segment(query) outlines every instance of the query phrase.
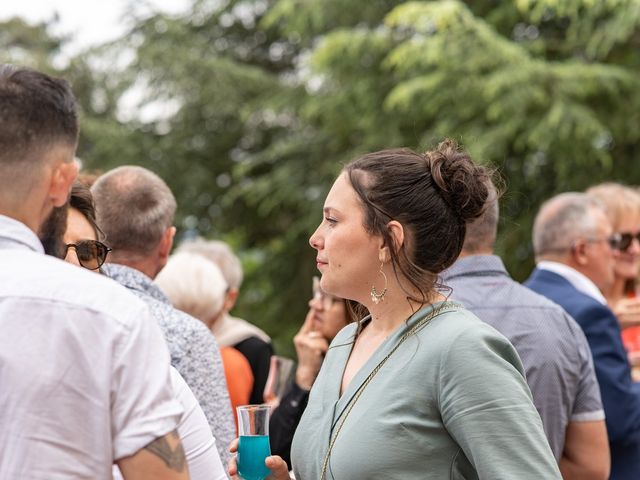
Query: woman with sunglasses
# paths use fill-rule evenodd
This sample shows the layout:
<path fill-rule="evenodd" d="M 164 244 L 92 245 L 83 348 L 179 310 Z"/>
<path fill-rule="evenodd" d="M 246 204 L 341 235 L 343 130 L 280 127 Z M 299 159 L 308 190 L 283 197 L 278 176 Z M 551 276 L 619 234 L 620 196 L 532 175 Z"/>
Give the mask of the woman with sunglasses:
<path fill-rule="evenodd" d="M 364 155 L 345 166 L 326 197 L 322 220 L 309 242 L 317 252 L 316 265 L 322 275 L 321 288 L 329 294 L 360 303 L 370 314 L 343 329 L 331 343 L 309 396 L 309 401 L 295 434 L 291 452 L 296 480 L 336 480 L 353 479 L 386 480 L 492 479 L 545 480 L 561 479 L 559 469 L 545 436 L 539 414 L 533 404 L 518 355 L 509 341 L 460 305 L 447 300 L 448 290 L 439 283 L 439 274 L 457 259 L 464 241 L 467 222 L 480 216 L 489 197 L 490 172 L 475 163 L 450 140 L 422 155 L 409 150 L 387 150 Z M 274 480 L 287 479 L 286 465 L 280 457 L 272 456 L 265 459 Z M 228 473 L 237 474 L 236 464 L 231 460 Z"/>
<path fill-rule="evenodd" d="M 630 364 L 634 365 L 633 372 L 636 381 L 640 380 L 640 300 L 636 292 L 636 286 L 637 278 L 640 272 L 640 194 L 631 188 L 617 183 L 609 182 L 592 187 L 586 192 L 599 199 L 605 206 L 618 243 L 616 247 L 617 251 L 614 268 L 615 278 L 614 282 L 608 291 L 603 293 L 609 305 L 617 316 L 622 332 L 622 338 L 629 355 Z"/>
<path fill-rule="evenodd" d="M 108 253 L 112 250 L 98 239 L 102 233 L 97 225 L 93 200 L 89 187 L 80 182 L 75 181 L 70 196 L 66 230 L 63 236 L 64 246 L 63 256 L 66 261 L 81 266 L 90 270 L 99 270 L 106 260 Z"/>
<path fill-rule="evenodd" d="M 290 451 L 294 434 L 307 405 L 310 390 L 318 375 L 330 343 L 343 328 L 353 321 L 345 300 L 326 293 L 320 288 L 320 281 L 319 277 L 313 277 L 312 288 L 313 296 L 308 302 L 309 310 L 302 326 L 294 338 L 294 343 L 298 362 L 292 383 L 286 391 L 277 408 L 273 410 L 270 420 L 270 442 L 272 454 L 280 456 L 291 467 Z"/>
<path fill-rule="evenodd" d="M 206 418 L 195 397 L 176 369 L 170 367 L 171 381 L 176 398 L 185 410 L 177 429 L 182 441 L 191 479 L 223 480 L 227 478 L 215 445 L 215 441 Z M 66 230 L 49 224 L 49 232 L 63 231 L 63 247 L 59 253 L 68 262 L 99 273 L 111 249 L 98 240 L 101 232 L 97 224 L 92 194 L 89 188 L 78 180 L 73 185 L 69 200 L 66 224 Z M 64 221 L 65 216 L 59 210 L 52 215 L 52 221 Z M 44 244 L 55 245 L 59 243 L 55 239 L 41 238 Z M 115 465 L 113 471 L 114 480 L 123 478 Z"/>

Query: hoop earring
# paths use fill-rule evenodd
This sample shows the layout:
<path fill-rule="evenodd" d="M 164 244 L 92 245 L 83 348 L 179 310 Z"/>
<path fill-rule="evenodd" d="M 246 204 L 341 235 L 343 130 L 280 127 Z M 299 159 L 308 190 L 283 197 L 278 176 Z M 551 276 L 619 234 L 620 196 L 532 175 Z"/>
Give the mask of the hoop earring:
<path fill-rule="evenodd" d="M 388 282 L 387 277 L 385 273 L 384 273 L 382 269 L 385 262 L 382 262 L 378 273 L 381 274 L 384 280 L 384 286 L 382 292 L 378 292 L 374 284 L 371 288 L 371 298 L 374 304 L 378 304 L 383 301 L 388 289 L 387 290 Z"/>

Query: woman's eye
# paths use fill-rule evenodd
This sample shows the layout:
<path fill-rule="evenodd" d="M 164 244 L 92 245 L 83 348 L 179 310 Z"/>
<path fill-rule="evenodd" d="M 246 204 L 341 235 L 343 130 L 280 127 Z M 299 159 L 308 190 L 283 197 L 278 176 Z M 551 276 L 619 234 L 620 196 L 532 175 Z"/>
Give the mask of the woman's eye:
<path fill-rule="evenodd" d="M 331 225 L 337 223 L 337 220 L 331 217 L 325 217 L 325 221 Z"/>

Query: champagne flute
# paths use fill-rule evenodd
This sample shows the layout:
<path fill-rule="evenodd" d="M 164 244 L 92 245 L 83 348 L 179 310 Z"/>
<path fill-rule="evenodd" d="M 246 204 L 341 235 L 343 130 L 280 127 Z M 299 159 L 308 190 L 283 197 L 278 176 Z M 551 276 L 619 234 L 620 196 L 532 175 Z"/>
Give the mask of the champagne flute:
<path fill-rule="evenodd" d="M 239 441 L 237 458 L 238 474 L 243 480 L 264 480 L 270 475 L 270 471 L 265 464 L 265 459 L 271 455 L 268 433 L 270 406 L 266 405 L 246 405 L 237 407 L 238 424 L 239 434 Z"/>

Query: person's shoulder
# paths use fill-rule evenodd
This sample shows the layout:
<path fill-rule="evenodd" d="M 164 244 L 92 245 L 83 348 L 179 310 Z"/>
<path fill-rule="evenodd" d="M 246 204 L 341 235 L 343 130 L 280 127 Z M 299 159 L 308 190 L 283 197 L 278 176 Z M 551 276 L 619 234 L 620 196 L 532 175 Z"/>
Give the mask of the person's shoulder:
<path fill-rule="evenodd" d="M 28 300 L 46 302 L 52 308 L 72 310 L 82 309 L 94 317 L 107 317 L 119 323 L 131 323 L 146 307 L 143 302 L 120 285 L 107 277 L 52 257 L 34 252 L 21 252 L 16 256 L 21 262 L 20 268 L 12 270 L 10 281 L 2 281 L 1 295 Z"/>
<path fill-rule="evenodd" d="M 475 314 L 458 304 L 454 309 L 446 311 L 434 317 L 425 328 L 420 331 L 421 337 L 431 343 L 430 348 L 445 352 L 451 349 L 455 350 L 469 348 L 485 344 L 490 344 L 494 346 L 503 345 L 511 345 L 508 339 L 495 328 L 479 319 Z"/>

